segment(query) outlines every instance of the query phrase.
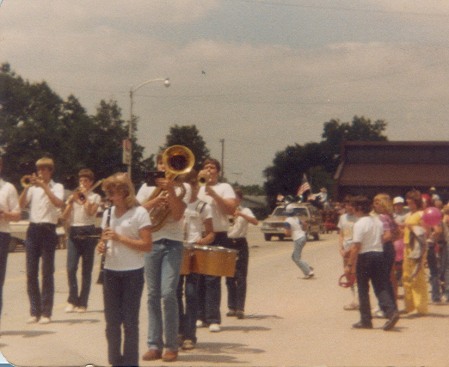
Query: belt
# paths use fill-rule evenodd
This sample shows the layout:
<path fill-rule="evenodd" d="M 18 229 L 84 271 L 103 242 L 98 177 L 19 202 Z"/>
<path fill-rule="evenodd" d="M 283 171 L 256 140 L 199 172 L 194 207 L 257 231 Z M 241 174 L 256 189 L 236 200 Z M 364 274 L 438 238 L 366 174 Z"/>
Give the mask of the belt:
<path fill-rule="evenodd" d="M 50 223 L 35 223 L 31 222 L 30 225 L 30 227 L 42 227 L 40 228 L 48 227 L 52 227 L 56 228 L 56 224 Z"/>

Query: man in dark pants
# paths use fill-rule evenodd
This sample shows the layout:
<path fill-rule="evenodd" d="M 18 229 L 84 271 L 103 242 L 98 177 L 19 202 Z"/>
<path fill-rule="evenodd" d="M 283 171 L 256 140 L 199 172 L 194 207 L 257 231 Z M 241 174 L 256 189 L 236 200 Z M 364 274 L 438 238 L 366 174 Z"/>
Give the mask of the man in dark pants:
<path fill-rule="evenodd" d="M 228 236 L 230 241 L 230 248 L 238 251 L 238 256 L 236 264 L 236 271 L 234 277 L 227 277 L 226 282 L 228 293 L 228 311 L 227 316 L 235 316 L 239 319 L 244 319 L 244 314 L 247 285 L 247 279 L 249 256 L 249 252 L 248 243 L 246 237 L 249 223 L 257 225 L 258 221 L 252 212 L 249 208 L 244 208 L 240 206 L 243 198 L 243 194 L 240 188 L 235 189 L 237 204 L 237 209 L 234 214 L 233 219 L 233 223 L 228 232 Z"/>
<path fill-rule="evenodd" d="M 19 198 L 19 204 L 22 209 L 30 204 L 30 223 L 25 244 L 26 248 L 27 288 L 30 303 L 30 317 L 27 322 L 32 323 L 49 324 L 51 320 L 54 296 L 54 270 L 55 252 L 58 241 L 56 226 L 60 215 L 58 208 L 63 207 L 64 188 L 62 184 L 56 183 L 52 180 L 54 169 L 54 163 L 51 158 L 45 157 L 36 161 L 37 175 L 33 174 L 30 179 L 30 185 L 26 186 Z M 39 260 L 42 256 L 42 293 L 39 288 Z"/>
<path fill-rule="evenodd" d="M 349 260 L 345 268 L 345 273 L 348 275 L 356 272 L 358 288 L 361 320 L 357 323 L 353 325 L 353 328 L 362 329 L 369 329 L 373 328 L 369 295 L 369 282 L 371 281 L 376 295 L 380 304 L 384 305 L 385 312 L 388 319 L 383 326 L 383 330 L 387 331 L 393 328 L 399 319 L 399 313 L 397 312 L 394 300 L 388 290 L 388 282 L 390 274 L 385 271 L 383 249 L 382 245 L 383 223 L 376 217 L 370 216 L 371 206 L 371 201 L 365 197 L 362 196 L 353 198 L 353 206 L 355 209 L 355 214 L 358 219 L 354 225 L 353 230 L 353 245 L 351 249 Z"/>

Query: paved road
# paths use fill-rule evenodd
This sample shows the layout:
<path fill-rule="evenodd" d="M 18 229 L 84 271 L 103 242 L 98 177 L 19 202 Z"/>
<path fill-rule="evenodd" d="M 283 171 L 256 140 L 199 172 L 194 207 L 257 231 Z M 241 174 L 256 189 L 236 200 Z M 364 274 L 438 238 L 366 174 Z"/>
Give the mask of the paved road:
<path fill-rule="evenodd" d="M 342 306 L 349 300 L 349 291 L 338 287 L 337 280 L 342 268 L 335 249 L 336 234 L 325 234 L 320 241 L 307 243 L 303 257 L 315 267 L 316 278 L 304 280 L 290 258 L 292 247 L 291 242 L 264 242 L 258 228 L 252 228 L 249 236 L 251 248 L 247 310 L 247 318 L 240 320 L 223 316 L 222 333 L 211 333 L 206 329 L 198 329 L 199 342 L 196 350 L 181 353 L 175 366 L 449 366 L 449 356 L 446 348 L 449 343 L 449 305 L 431 305 L 429 316 L 420 318 L 411 316 L 402 318 L 392 332 L 381 331 L 383 320 L 374 320 L 375 330 L 353 330 L 350 325 L 358 320 L 358 312 L 342 310 Z M 10 255 L 4 294 L 4 308 L 1 327 L 0 350 L 7 359 L 19 366 L 84 366 L 89 363 L 99 366 L 107 366 L 101 287 L 94 284 L 88 312 L 81 315 L 64 313 L 67 290 L 65 270 L 65 250 L 57 250 L 57 259 L 55 304 L 53 322 L 48 325 L 28 325 L 24 322 L 28 317 L 28 300 L 26 295 L 24 253 L 18 252 Z M 145 340 L 147 327 L 146 302 L 143 300 L 141 314 L 141 355 L 146 349 Z M 154 366 L 164 364 L 160 362 L 143 362 L 141 366 Z M 223 286 L 222 314 L 226 311 L 225 304 L 226 292 Z"/>

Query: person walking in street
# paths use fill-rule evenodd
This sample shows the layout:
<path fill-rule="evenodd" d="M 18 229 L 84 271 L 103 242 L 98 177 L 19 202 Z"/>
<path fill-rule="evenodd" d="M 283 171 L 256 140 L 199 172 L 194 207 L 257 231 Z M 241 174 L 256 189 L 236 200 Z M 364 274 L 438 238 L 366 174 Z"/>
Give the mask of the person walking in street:
<path fill-rule="evenodd" d="M 285 236 L 292 238 L 294 245 L 294 250 L 292 254 L 292 260 L 304 274 L 304 279 L 309 279 L 313 277 L 314 273 L 313 269 L 306 261 L 302 260 L 302 252 L 307 241 L 307 236 L 306 232 L 307 228 L 302 228 L 307 226 L 299 218 L 295 216 L 294 205 L 292 204 L 288 204 L 285 209 L 285 212 L 287 216 L 285 220 L 285 227 L 284 232 Z"/>
<path fill-rule="evenodd" d="M 3 288 L 5 280 L 7 264 L 7 259 L 9 250 L 9 246 L 11 238 L 9 224 L 10 221 L 16 221 L 20 220 L 20 210 L 17 191 L 11 183 L 4 181 L 2 176 L 3 164 L 3 158 L 0 156 L 0 321 L 1 319 L 3 300 Z"/>
<path fill-rule="evenodd" d="M 60 214 L 59 209 L 64 206 L 64 189 L 63 185 L 52 180 L 55 165 L 53 159 L 46 156 L 36 161 L 37 174 L 30 175 L 30 183 L 24 189 L 19 198 L 19 203 L 22 210 L 30 204 L 30 221 L 25 242 L 26 254 L 27 290 L 30 302 L 30 317 L 26 323 L 34 323 L 47 324 L 51 322 L 54 298 L 54 270 L 55 252 L 58 241 L 56 229 Z M 42 257 L 42 291 L 39 287 L 39 261 Z"/>
<path fill-rule="evenodd" d="M 144 283 L 144 254 L 152 250 L 151 222 L 147 211 L 139 205 L 135 197 L 134 188 L 126 173 L 118 173 L 106 179 L 101 186 L 112 204 L 104 213 L 101 226 L 103 230 L 101 240 L 98 245 L 98 250 L 101 254 L 105 254 L 103 292 L 104 310 L 106 325 L 106 336 L 108 347 L 108 361 L 113 366 L 138 366 L 139 354 L 139 312 Z"/>
<path fill-rule="evenodd" d="M 370 215 L 371 207 L 371 202 L 367 197 L 359 196 L 353 199 L 355 214 L 358 218 L 353 228 L 353 245 L 351 248 L 350 256 L 344 272 L 349 275 L 356 273 L 358 286 L 360 313 L 361 318 L 359 322 L 353 324 L 353 328 L 360 329 L 369 329 L 373 328 L 370 302 L 369 289 L 369 283 L 371 282 L 379 302 L 384 308 L 386 314 L 387 320 L 383 326 L 383 330 L 387 331 L 392 329 L 399 320 L 399 314 L 396 308 L 395 303 L 388 289 L 389 275 L 385 270 L 382 237 L 384 231 L 382 223 L 378 217 Z"/>
<path fill-rule="evenodd" d="M 243 319 L 244 315 L 247 287 L 247 280 L 249 257 L 249 250 L 248 243 L 246 238 L 248 230 L 248 224 L 258 225 L 258 221 L 255 217 L 251 209 L 241 206 L 243 198 L 243 193 L 240 188 L 236 188 L 235 191 L 237 202 L 237 208 L 233 217 L 233 223 L 228 232 L 228 237 L 230 241 L 230 248 L 238 251 L 236 265 L 236 269 L 234 277 L 227 277 L 226 282 L 228 293 L 228 311 L 227 316 L 235 316 L 239 319 Z"/>

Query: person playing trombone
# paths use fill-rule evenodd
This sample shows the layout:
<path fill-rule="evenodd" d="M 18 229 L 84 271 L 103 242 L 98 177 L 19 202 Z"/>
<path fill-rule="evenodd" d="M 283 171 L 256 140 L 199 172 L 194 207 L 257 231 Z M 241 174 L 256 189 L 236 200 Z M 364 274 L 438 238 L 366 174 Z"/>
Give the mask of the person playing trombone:
<path fill-rule="evenodd" d="M 67 252 L 67 270 L 69 290 L 68 303 L 64 312 L 77 312 L 81 313 L 86 311 L 89 297 L 95 253 L 95 249 L 97 242 L 95 224 L 97 211 L 101 201 L 101 196 L 93 192 L 94 174 L 91 169 L 81 169 L 78 174 L 79 180 L 79 188 L 68 198 L 62 218 L 70 224 Z M 82 259 L 82 275 L 81 288 L 80 293 L 78 290 L 77 271 L 80 258 Z"/>
<path fill-rule="evenodd" d="M 54 298 L 54 270 L 55 252 L 58 241 L 56 226 L 60 215 L 59 208 L 64 207 L 64 189 L 63 185 L 52 180 L 55 165 L 53 159 L 48 157 L 43 157 L 36 161 L 37 174 L 30 175 L 29 180 L 19 198 L 20 209 L 30 206 L 30 221 L 25 242 L 26 254 L 27 290 L 30 302 L 30 317 L 26 323 L 32 323 L 49 324 L 51 320 Z M 42 292 L 39 288 L 39 261 L 42 257 Z"/>

